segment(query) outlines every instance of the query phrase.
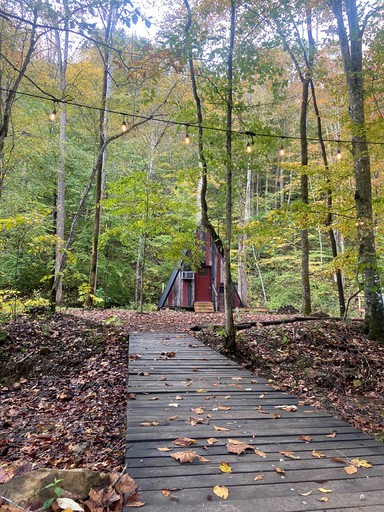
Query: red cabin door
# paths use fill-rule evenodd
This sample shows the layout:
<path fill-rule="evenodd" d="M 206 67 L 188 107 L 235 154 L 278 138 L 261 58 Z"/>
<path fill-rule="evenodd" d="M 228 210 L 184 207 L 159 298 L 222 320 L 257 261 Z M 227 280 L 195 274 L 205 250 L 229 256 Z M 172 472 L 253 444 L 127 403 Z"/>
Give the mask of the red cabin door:
<path fill-rule="evenodd" d="M 212 301 L 211 280 L 211 267 L 204 267 L 197 270 L 195 277 L 195 302 L 201 302 Z"/>

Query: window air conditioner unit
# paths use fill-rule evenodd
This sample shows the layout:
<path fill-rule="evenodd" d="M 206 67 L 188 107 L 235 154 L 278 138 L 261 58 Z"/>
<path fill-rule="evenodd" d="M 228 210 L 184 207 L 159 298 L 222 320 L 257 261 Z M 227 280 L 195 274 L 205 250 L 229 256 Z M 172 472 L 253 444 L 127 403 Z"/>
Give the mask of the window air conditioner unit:
<path fill-rule="evenodd" d="M 185 280 L 193 280 L 194 278 L 194 272 L 190 271 L 183 271 L 182 274 L 182 279 Z"/>

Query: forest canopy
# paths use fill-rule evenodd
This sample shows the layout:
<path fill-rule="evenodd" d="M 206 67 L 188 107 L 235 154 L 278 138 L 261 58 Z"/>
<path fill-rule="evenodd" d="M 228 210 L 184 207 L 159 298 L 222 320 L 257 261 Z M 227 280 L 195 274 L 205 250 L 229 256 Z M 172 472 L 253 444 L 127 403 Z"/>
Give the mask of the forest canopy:
<path fill-rule="evenodd" d="M 220 241 L 232 277 L 246 306 L 274 309 L 289 305 L 306 313 L 320 310 L 332 315 L 344 315 L 349 297 L 364 295 L 364 299 L 350 303 L 350 314 L 364 310 L 368 332 L 379 339 L 384 329 L 381 287 L 383 250 L 384 70 L 384 28 L 381 3 L 335 0 L 315 1 L 171 1 L 148 4 L 126 0 L 45 2 L 20 0 L 0 2 L 0 303 L 3 316 L 41 305 L 155 308 L 174 267 L 184 258 L 194 270 L 203 256 L 195 234 L 199 222 Z"/>

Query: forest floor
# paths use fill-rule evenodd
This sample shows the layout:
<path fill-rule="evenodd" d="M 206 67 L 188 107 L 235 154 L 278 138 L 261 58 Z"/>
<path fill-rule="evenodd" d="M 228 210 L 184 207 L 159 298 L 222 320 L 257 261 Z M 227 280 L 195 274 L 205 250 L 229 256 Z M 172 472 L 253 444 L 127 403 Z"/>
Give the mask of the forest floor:
<path fill-rule="evenodd" d="M 196 325 L 209 325 L 197 337 L 217 350 L 224 351 L 219 329 L 213 327 L 224 322 L 222 314 L 201 314 L 170 311 L 139 313 L 121 310 L 76 310 L 52 316 L 21 317 L 0 327 L 0 484 L 14 474 L 37 468 L 88 468 L 98 471 L 121 471 L 124 463 L 128 331 L 187 332 Z M 384 442 L 384 348 L 366 339 L 359 331 L 360 323 L 347 323 L 326 319 L 269 326 L 258 325 L 238 333 L 240 352 L 238 359 L 241 365 L 273 380 L 278 386 L 291 391 L 303 401 L 324 409 Z M 236 322 L 284 319 L 280 316 L 243 313 L 236 315 Z"/>

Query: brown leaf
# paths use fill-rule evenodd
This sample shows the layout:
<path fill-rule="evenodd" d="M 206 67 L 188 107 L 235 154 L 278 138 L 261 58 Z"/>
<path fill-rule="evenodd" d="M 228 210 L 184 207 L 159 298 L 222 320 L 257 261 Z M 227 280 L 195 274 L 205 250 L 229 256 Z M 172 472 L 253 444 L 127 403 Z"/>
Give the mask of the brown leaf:
<path fill-rule="evenodd" d="M 335 432 L 334 430 L 333 432 L 325 436 L 328 438 L 335 438 L 337 434 L 336 430 Z"/>
<path fill-rule="evenodd" d="M 183 400 L 183 397 L 179 395 L 178 395 L 174 398 L 177 400 Z"/>
<path fill-rule="evenodd" d="M 323 453 L 316 450 L 313 450 L 311 453 L 313 457 L 318 458 L 323 458 L 327 456 Z"/>
<path fill-rule="evenodd" d="M 168 489 L 162 489 L 162 491 L 161 491 L 164 496 L 167 497 L 171 494 L 171 491 Z"/>
<path fill-rule="evenodd" d="M 129 476 L 128 474 L 124 474 L 118 481 L 115 485 L 114 487 L 116 492 L 120 495 L 127 494 L 131 494 L 136 491 L 137 487 L 137 485 L 134 479 Z"/>
<path fill-rule="evenodd" d="M 280 419 L 281 417 L 281 415 L 277 413 L 276 413 L 272 415 L 272 419 Z"/>
<path fill-rule="evenodd" d="M 254 449 L 254 453 L 259 456 L 263 458 L 267 457 L 266 456 L 266 453 L 262 451 L 255 448 Z"/>
<path fill-rule="evenodd" d="M 211 445 L 212 445 L 218 442 L 218 439 L 214 438 L 208 438 L 207 441 L 208 444 Z"/>
<path fill-rule="evenodd" d="M 167 447 L 158 447 L 157 450 L 162 452 L 166 452 L 171 451 L 171 449 Z"/>
<path fill-rule="evenodd" d="M 231 407 L 229 407 L 220 405 L 216 408 L 221 411 L 226 411 L 231 409 Z"/>
<path fill-rule="evenodd" d="M 185 437 L 186 438 L 179 438 L 175 439 L 172 443 L 178 446 L 180 446 L 184 447 L 189 446 L 193 444 L 195 444 L 198 442 L 194 439 L 193 439 Z"/>
<path fill-rule="evenodd" d="M 298 436 L 298 439 L 303 441 L 306 442 L 311 442 L 313 438 L 309 435 L 302 435 Z"/>
<path fill-rule="evenodd" d="M 179 451 L 181 452 L 176 452 L 169 455 L 174 458 L 180 462 L 181 463 L 187 463 L 187 462 L 191 463 L 195 460 L 193 459 L 197 459 L 201 462 L 208 462 L 209 460 L 197 454 L 196 452 L 192 451 Z"/>
<path fill-rule="evenodd" d="M 298 459 L 300 459 L 300 457 L 296 455 L 295 454 L 293 451 L 280 451 L 279 453 L 286 457 L 297 460 Z"/>
<path fill-rule="evenodd" d="M 192 408 L 190 409 L 191 411 L 196 413 L 197 414 L 204 414 L 205 411 L 206 410 L 200 407 L 196 407 L 198 408 Z"/>
<path fill-rule="evenodd" d="M 345 464 L 346 464 L 346 462 L 343 458 L 337 457 L 332 457 L 331 460 L 338 463 Z"/>
<path fill-rule="evenodd" d="M 355 465 L 350 465 L 348 466 L 343 468 L 346 473 L 350 475 L 357 473 L 358 470 Z"/>
<path fill-rule="evenodd" d="M 216 426 L 214 424 L 214 429 L 217 431 L 229 431 L 230 429 L 224 427 Z"/>
<path fill-rule="evenodd" d="M 141 507 L 145 505 L 145 502 L 141 501 L 142 499 L 142 495 L 141 497 L 140 493 L 134 493 L 126 498 L 124 505 L 128 507 L 134 508 L 138 508 Z"/>
<path fill-rule="evenodd" d="M 283 470 L 283 469 L 279 467 L 275 467 L 275 471 L 280 474 L 283 475 L 285 475 L 285 470 Z"/>
<path fill-rule="evenodd" d="M 254 479 L 254 481 L 260 481 L 264 479 L 264 475 L 262 474 L 257 475 Z"/>

